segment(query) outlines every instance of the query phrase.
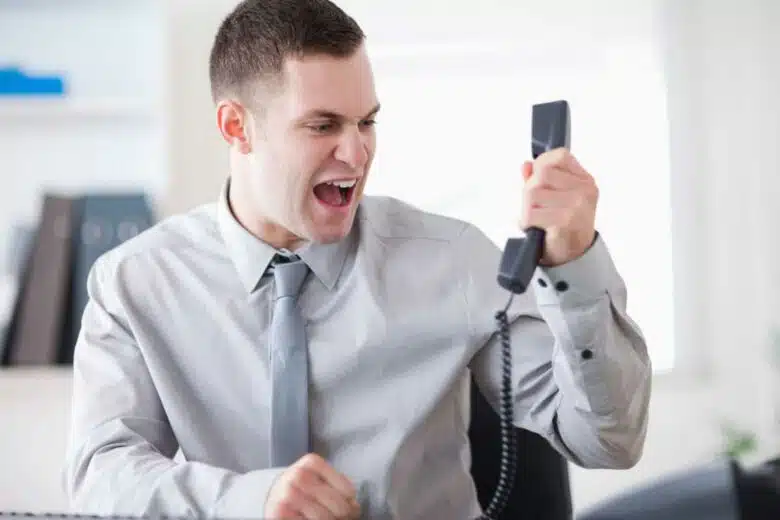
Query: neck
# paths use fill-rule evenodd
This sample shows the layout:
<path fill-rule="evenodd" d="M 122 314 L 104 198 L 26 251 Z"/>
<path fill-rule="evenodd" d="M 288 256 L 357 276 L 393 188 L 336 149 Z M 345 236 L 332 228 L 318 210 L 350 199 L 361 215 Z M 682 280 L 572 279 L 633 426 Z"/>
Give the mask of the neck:
<path fill-rule="evenodd" d="M 231 212 L 240 225 L 257 238 L 277 249 L 285 249 L 294 251 L 303 244 L 303 240 L 285 228 L 265 217 L 261 213 L 245 195 L 248 191 L 241 187 L 240 176 L 231 176 L 228 193 L 228 205 Z"/>

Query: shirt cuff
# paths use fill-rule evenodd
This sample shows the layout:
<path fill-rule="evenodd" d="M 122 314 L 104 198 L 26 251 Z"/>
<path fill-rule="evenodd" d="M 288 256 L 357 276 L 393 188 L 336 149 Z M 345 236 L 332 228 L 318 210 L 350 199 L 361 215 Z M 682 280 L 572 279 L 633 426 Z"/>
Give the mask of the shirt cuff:
<path fill-rule="evenodd" d="M 589 302 L 602 297 L 612 289 L 621 280 L 602 237 L 597 233 L 593 243 L 583 255 L 567 263 L 553 267 L 538 266 L 534 274 L 534 291 L 539 305 L 565 305 Z"/>

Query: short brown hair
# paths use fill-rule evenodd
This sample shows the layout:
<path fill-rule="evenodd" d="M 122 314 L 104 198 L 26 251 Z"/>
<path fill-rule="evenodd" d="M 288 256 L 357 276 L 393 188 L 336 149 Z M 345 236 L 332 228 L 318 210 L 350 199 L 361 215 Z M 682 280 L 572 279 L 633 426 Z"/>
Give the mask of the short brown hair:
<path fill-rule="evenodd" d="M 209 69 L 212 99 L 216 102 L 225 96 L 236 96 L 247 101 L 246 86 L 255 80 L 279 79 L 286 58 L 318 54 L 326 54 L 336 57 L 349 57 L 362 43 L 365 37 L 359 25 L 339 7 L 328 0 L 244 0 L 222 22 L 216 35 L 210 55 Z"/>

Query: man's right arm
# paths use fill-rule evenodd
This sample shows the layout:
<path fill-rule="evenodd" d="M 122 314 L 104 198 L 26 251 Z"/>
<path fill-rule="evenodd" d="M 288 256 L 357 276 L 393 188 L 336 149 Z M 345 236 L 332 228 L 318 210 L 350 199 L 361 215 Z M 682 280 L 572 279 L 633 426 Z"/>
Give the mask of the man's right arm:
<path fill-rule="evenodd" d="M 285 468 L 252 471 L 242 474 L 196 462 L 175 462 L 173 458 L 178 446 L 141 353 L 135 341 L 117 291 L 116 280 L 110 263 L 103 257 L 93 267 L 88 280 L 89 301 L 84 312 L 81 331 L 74 355 L 73 372 L 72 421 L 69 437 L 64 482 L 73 512 L 84 514 L 136 516 L 146 514 L 179 516 L 190 515 L 232 518 L 262 517 L 266 498 L 272 485 Z"/>

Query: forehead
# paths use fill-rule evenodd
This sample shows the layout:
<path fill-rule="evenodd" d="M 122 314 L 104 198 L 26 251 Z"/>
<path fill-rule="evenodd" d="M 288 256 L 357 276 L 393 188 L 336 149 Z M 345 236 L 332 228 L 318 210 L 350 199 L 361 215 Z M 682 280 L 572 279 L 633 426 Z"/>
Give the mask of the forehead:
<path fill-rule="evenodd" d="M 314 110 L 323 110 L 337 113 L 350 118 L 364 117 L 377 103 L 373 74 L 369 58 L 362 47 L 349 57 L 341 58 L 324 55 L 308 56 L 302 59 L 286 59 L 284 71 L 285 86 L 282 98 L 290 116 L 297 117 Z"/>

